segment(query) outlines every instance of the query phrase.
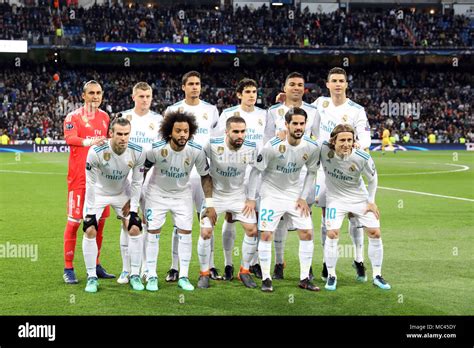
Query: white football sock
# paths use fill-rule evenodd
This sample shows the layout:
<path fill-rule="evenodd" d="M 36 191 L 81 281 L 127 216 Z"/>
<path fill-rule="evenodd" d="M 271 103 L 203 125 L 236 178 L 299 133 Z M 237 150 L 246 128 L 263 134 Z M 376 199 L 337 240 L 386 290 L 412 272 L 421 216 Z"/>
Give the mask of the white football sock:
<path fill-rule="evenodd" d="M 262 270 L 262 280 L 269 279 L 271 279 L 270 271 L 271 263 L 271 253 L 272 241 L 266 241 L 260 240 L 258 244 L 258 249 L 260 265 Z"/>
<path fill-rule="evenodd" d="M 148 270 L 147 265 L 146 248 L 147 250 L 146 236 L 148 232 L 147 227 L 144 223 L 142 226 L 143 230 L 142 231 L 143 237 L 143 241 L 142 243 L 143 247 L 141 261 L 141 274 L 143 274 Z"/>
<path fill-rule="evenodd" d="M 364 231 L 362 227 L 358 227 L 358 220 L 353 217 L 349 219 L 349 233 L 351 237 L 354 247 L 355 253 L 355 257 L 354 258 L 357 263 L 363 262 L 364 240 Z"/>
<path fill-rule="evenodd" d="M 125 226 L 121 225 L 120 240 L 120 246 L 122 261 L 122 271 L 130 272 L 130 258 L 128 250 L 128 242 L 129 238 L 128 231 L 123 227 Z"/>
<path fill-rule="evenodd" d="M 242 267 L 248 270 L 250 266 L 250 262 L 254 256 L 255 253 L 257 249 L 257 238 L 255 237 L 250 237 L 245 234 L 244 237 L 242 244 Z"/>
<path fill-rule="evenodd" d="M 325 259 L 328 272 L 328 276 L 332 276 L 336 277 L 336 266 L 338 258 L 338 238 L 333 239 L 327 238 L 325 242 L 324 251 Z"/>
<path fill-rule="evenodd" d="M 275 256 L 275 263 L 278 264 L 283 264 L 284 262 L 284 252 L 286 240 L 288 233 L 287 225 L 286 221 L 282 220 L 281 219 L 274 233 Z"/>
<path fill-rule="evenodd" d="M 192 237 L 191 233 L 187 234 L 178 233 L 179 241 L 178 245 L 179 267 L 179 278 L 184 277 L 188 277 L 189 267 L 190 262 L 192 253 Z"/>
<path fill-rule="evenodd" d="M 300 240 L 299 245 L 299 250 L 300 272 L 300 281 L 309 277 L 309 272 L 312 262 L 313 253 L 314 249 L 314 245 L 313 240 L 308 241 Z"/>
<path fill-rule="evenodd" d="M 203 239 L 200 235 L 199 238 L 197 248 L 198 255 L 200 266 L 200 271 L 203 272 L 209 271 L 209 266 L 210 248 L 211 240 L 209 239 Z"/>
<path fill-rule="evenodd" d="M 148 270 L 148 278 L 153 277 L 157 277 L 157 261 L 159 253 L 159 247 L 160 233 L 154 234 L 147 232 L 146 237 L 146 251 L 146 270 Z"/>
<path fill-rule="evenodd" d="M 143 234 L 141 234 L 137 236 L 130 236 L 129 234 L 129 250 L 131 269 L 131 275 L 139 275 L 140 273 L 141 259 L 143 251 Z"/>
<path fill-rule="evenodd" d="M 368 255 L 372 265 L 373 273 L 373 277 L 374 279 L 377 275 L 381 275 L 382 264 L 383 260 L 383 246 L 381 238 L 372 238 L 368 238 L 369 243 L 368 248 Z"/>
<path fill-rule="evenodd" d="M 87 238 L 85 234 L 84 234 L 82 243 L 83 253 L 86 268 L 88 277 L 97 277 L 96 270 L 96 260 L 98 252 L 97 241 L 96 243 L 96 238 Z"/>
<path fill-rule="evenodd" d="M 325 221 L 325 217 L 321 216 L 321 244 L 324 251 L 326 237 L 327 233 L 327 231 Z M 325 256 L 323 251 L 323 262 L 325 262 Z"/>
<path fill-rule="evenodd" d="M 230 223 L 225 220 L 224 221 L 222 229 L 222 238 L 223 247 L 224 251 L 225 265 L 233 265 L 232 254 L 235 240 L 236 236 L 236 228 L 235 223 Z"/>
<path fill-rule="evenodd" d="M 209 268 L 215 268 L 214 259 L 214 247 L 215 245 L 214 234 L 213 234 L 210 239 L 210 245 L 209 262 Z"/>
<path fill-rule="evenodd" d="M 178 270 L 179 267 L 178 262 L 179 261 L 178 252 L 179 239 L 176 226 L 173 227 L 172 238 L 172 253 L 171 258 L 172 256 L 172 261 L 171 268 L 177 270 Z"/>

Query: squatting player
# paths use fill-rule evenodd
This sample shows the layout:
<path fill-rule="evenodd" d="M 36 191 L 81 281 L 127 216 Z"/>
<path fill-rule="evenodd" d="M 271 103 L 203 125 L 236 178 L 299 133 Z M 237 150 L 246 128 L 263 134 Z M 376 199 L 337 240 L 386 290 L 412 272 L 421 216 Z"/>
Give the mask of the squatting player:
<path fill-rule="evenodd" d="M 242 262 L 238 276 L 246 287 L 253 288 L 257 286 L 250 275 L 249 266 L 257 248 L 257 222 L 255 209 L 256 205 L 256 191 L 258 171 L 252 171 L 253 175 L 248 181 L 248 189 L 246 195 L 246 188 L 244 184 L 247 167 L 254 166 L 257 156 L 257 143 L 246 140 L 246 122 L 241 116 L 232 116 L 226 119 L 226 135 L 221 137 L 213 137 L 204 149 L 210 161 L 210 174 L 212 178 L 213 186 L 212 201 L 217 214 L 225 213 L 230 214 L 232 220 L 240 221 L 245 232 L 242 247 Z M 198 243 L 198 253 L 200 264 L 200 276 L 198 282 L 198 288 L 209 288 L 209 273 L 210 239 L 213 233 L 214 226 L 210 223 L 209 218 L 205 217 L 201 221 L 201 231 Z"/>
<path fill-rule="evenodd" d="M 266 124 L 266 111 L 255 106 L 257 99 L 257 83 L 254 79 L 245 78 L 238 82 L 236 89 L 236 94 L 238 99 L 240 99 L 240 105 L 235 106 L 225 109 L 220 116 L 216 134 L 222 137 L 225 133 L 227 120 L 231 117 L 236 116 L 240 116 L 245 120 L 246 126 L 246 141 L 255 142 L 258 149 L 262 149 L 264 144 L 264 132 Z M 236 234 L 236 227 L 229 213 L 226 216 L 222 228 L 222 239 L 225 261 L 224 280 L 232 280 L 234 271 L 232 256 Z M 261 270 L 259 265 L 255 266 L 256 260 L 254 260 L 252 270 L 258 278 L 261 278 Z M 250 166 L 248 166 L 246 173 L 244 184 L 247 187 L 250 171 Z M 257 196 L 258 192 L 259 183 L 257 183 Z"/>
<path fill-rule="evenodd" d="M 193 142 L 203 147 L 208 142 L 218 123 L 219 114 L 216 107 L 200 99 L 201 87 L 201 76 L 199 72 L 195 71 L 190 71 L 182 76 L 182 88 L 186 98 L 172 105 L 165 110 L 165 118 L 168 113 L 173 111 L 186 112 L 195 116 L 198 126 L 193 138 Z M 199 217 L 204 195 L 201 186 L 201 177 L 197 172 L 195 168 L 191 174 L 190 180 L 194 205 Z M 172 264 L 170 269 L 166 278 L 166 282 L 173 282 L 178 280 L 178 248 L 179 240 L 176 226 L 174 225 L 172 243 Z M 211 242 L 211 257 L 210 262 L 211 266 L 210 275 L 211 279 L 220 279 L 214 264 L 214 245 L 212 237 Z"/>
<path fill-rule="evenodd" d="M 144 170 L 145 154 L 141 146 L 129 142 L 131 126 L 129 121 L 123 118 L 117 118 L 111 123 L 110 138 L 105 144 L 93 146 L 89 149 L 86 166 L 86 197 L 84 211 L 84 220 L 83 229 L 85 233 L 82 244 L 84 257 L 88 278 L 85 291 L 95 293 L 98 289 L 98 282 L 95 264 L 98 250 L 96 241 L 97 227 L 97 218 L 101 216 L 103 210 L 109 205 L 113 207 L 129 234 L 129 245 L 131 264 L 131 272 L 130 283 L 134 290 L 143 290 L 139 274 L 141 262 L 142 246 L 141 222 L 138 216 L 138 209 Z M 123 216 L 122 209 L 130 199 L 130 216 Z M 130 171 L 132 171 L 132 179 L 130 184 L 127 178 Z"/>
<path fill-rule="evenodd" d="M 97 81 L 92 80 L 85 83 L 83 87 L 82 99 L 84 100 L 84 106 L 68 114 L 64 121 L 64 134 L 66 142 L 70 147 L 67 181 L 68 185 L 68 219 L 64 234 L 64 255 L 65 265 L 63 279 L 68 284 L 74 284 L 78 283 L 74 270 L 73 263 L 78 230 L 82 221 L 86 184 L 85 173 L 86 159 L 90 146 L 105 144 L 109 123 L 109 115 L 99 108 L 102 101 L 103 93 L 101 86 Z M 99 278 L 115 278 L 113 274 L 108 274 L 100 264 L 99 259 L 105 222 L 105 217 L 109 216 L 109 207 L 99 217 L 97 232 L 97 240 L 98 254 L 96 262 L 96 271 Z"/>
<path fill-rule="evenodd" d="M 194 165 L 201 178 L 201 183 L 206 199 L 212 198 L 212 179 L 209 173 L 209 167 L 205 153 L 200 145 L 190 140 L 199 128 L 194 116 L 185 112 L 176 111 L 167 113 L 160 127 L 160 132 L 163 140 L 153 144 L 151 150 L 147 152 L 146 169 L 154 167 L 145 195 L 145 214 L 148 226 L 148 231 L 146 235 L 146 252 L 148 275 L 146 289 L 152 291 L 158 291 L 158 280 L 156 270 L 159 251 L 159 242 L 161 229 L 165 222 L 167 212 L 171 213 L 177 230 L 179 241 L 178 247 L 179 269 L 178 287 L 188 291 L 194 290 L 194 286 L 190 283 L 188 276 L 192 250 L 193 203 L 190 176 Z M 216 220 L 216 214 L 209 199 L 203 216 L 207 216 L 214 225 Z"/>
<path fill-rule="evenodd" d="M 143 150 L 146 152 L 151 149 L 152 143 L 159 141 L 159 129 L 163 117 L 159 114 L 150 110 L 153 96 L 153 92 L 151 86 L 145 82 L 139 82 L 132 88 L 132 98 L 134 102 L 134 108 L 121 112 L 122 117 L 130 121 L 131 125 L 130 141 L 143 147 Z M 128 252 L 128 233 L 122 225 L 120 236 L 120 247 L 123 265 L 121 275 L 116 281 L 121 284 L 125 284 L 129 282 L 130 268 L 130 260 Z M 144 211 L 144 193 L 146 189 L 148 180 L 143 183 L 140 205 L 142 212 Z M 143 231 L 146 236 L 146 221 L 143 221 Z M 145 250 L 141 261 L 146 262 Z M 146 265 L 142 265 L 142 272 L 145 273 Z"/>
<path fill-rule="evenodd" d="M 261 188 L 260 192 L 261 198 L 259 210 L 259 223 L 258 227 L 261 232 L 258 248 L 260 263 L 262 270 L 262 291 L 273 292 L 272 279 L 270 275 L 272 235 L 283 216 L 293 227 L 297 229 L 300 240 L 299 246 L 300 276 L 299 288 L 315 291 L 320 289 L 309 280 L 309 271 L 311 266 L 314 248 L 313 239 L 313 227 L 309 207 L 305 199 L 313 186 L 318 166 L 320 149 L 317 143 L 304 135 L 307 114 L 303 109 L 296 107 L 287 112 L 285 116 L 287 132 L 285 141 L 275 137 L 266 143 L 262 151 L 258 156 L 256 167 L 259 171 L 263 171 Z M 299 184 L 300 173 L 303 166 L 308 167 L 302 191 Z"/>
<path fill-rule="evenodd" d="M 324 251 L 328 275 L 325 287 L 328 290 L 336 290 L 337 278 L 335 270 L 338 256 L 338 243 L 339 231 L 346 214 L 350 213 L 354 215 L 367 232 L 369 241 L 368 252 L 373 271 L 373 284 L 382 289 L 390 289 L 390 285 L 383 279 L 381 272 L 383 257 L 383 247 L 380 230 L 379 211 L 375 203 L 375 197 L 377 186 L 377 174 L 374 162 L 369 154 L 364 151 L 353 149 L 355 134 L 354 129 L 349 125 L 338 125 L 332 130 L 330 140 L 321 146 L 320 161 L 325 173 L 326 189 L 326 217 L 325 221 L 327 232 L 327 236 L 324 246 Z M 367 178 L 368 188 L 367 190 L 361 175 Z"/>

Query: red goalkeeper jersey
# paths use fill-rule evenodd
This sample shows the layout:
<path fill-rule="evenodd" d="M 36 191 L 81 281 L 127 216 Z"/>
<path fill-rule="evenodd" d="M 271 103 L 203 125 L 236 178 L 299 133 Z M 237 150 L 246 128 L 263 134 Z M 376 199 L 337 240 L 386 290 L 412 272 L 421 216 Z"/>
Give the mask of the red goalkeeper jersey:
<path fill-rule="evenodd" d="M 68 182 L 68 191 L 85 188 L 85 167 L 89 146 L 83 146 L 83 139 L 93 139 L 99 137 L 107 137 L 107 133 L 110 119 L 107 113 L 99 109 L 94 114 L 87 112 L 85 108 L 81 107 L 67 115 L 64 122 L 64 134 L 66 142 L 70 147 L 67 182 Z"/>

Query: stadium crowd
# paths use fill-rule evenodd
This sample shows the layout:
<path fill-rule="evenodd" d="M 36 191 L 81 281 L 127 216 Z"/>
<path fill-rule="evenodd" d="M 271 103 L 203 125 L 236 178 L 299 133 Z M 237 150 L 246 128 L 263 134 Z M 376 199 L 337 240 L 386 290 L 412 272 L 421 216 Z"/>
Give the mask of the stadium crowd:
<path fill-rule="evenodd" d="M 54 139 L 63 139 L 62 127 L 65 115 L 82 104 L 81 91 L 84 82 L 91 79 L 100 81 L 104 90 L 104 100 L 101 108 L 114 117 L 121 111 L 132 108 L 131 87 L 138 81 L 148 81 L 154 90 L 152 110 L 162 113 L 166 107 L 183 98 L 180 77 L 183 72 L 166 69 L 159 73 L 143 70 L 118 71 L 110 69 L 100 71 L 88 68 L 60 69 L 58 82 L 53 79 L 53 72 L 44 67 L 36 66 L 20 70 L 5 69 L 0 74 L 0 99 L 2 103 L 0 111 L 0 129 L 5 131 L 11 140 L 33 140 L 39 136 Z M 365 107 L 374 139 L 379 139 L 383 127 L 390 127 L 401 141 L 404 135 L 409 135 L 410 142 L 427 142 L 429 133 L 435 134 L 438 142 L 455 143 L 461 138 L 474 142 L 474 99 L 472 91 L 472 75 L 460 72 L 409 68 L 397 69 L 377 69 L 353 71 L 348 76 L 349 84 L 348 97 Z M 290 71 L 286 68 L 276 70 L 261 67 L 251 70 L 243 69 L 202 71 L 202 99 L 216 105 L 221 113 L 224 108 L 239 104 L 234 89 L 238 81 L 244 77 L 255 78 L 259 84 L 257 105 L 265 109 L 274 104 L 276 95 L 281 91 L 285 77 Z M 306 84 L 305 101 L 311 103 L 319 96 L 328 94 L 325 85 L 325 76 L 306 72 Z"/>
<path fill-rule="evenodd" d="M 17 7 L 4 2 L 0 6 L 0 39 L 24 39 L 35 45 L 59 43 L 67 45 L 92 45 L 99 41 L 124 42 L 149 42 L 231 44 L 246 46 L 284 46 L 317 48 L 321 47 L 340 46 L 360 48 L 395 47 L 473 47 L 474 21 L 465 16 L 438 13 L 430 14 L 419 12 L 388 10 L 381 11 L 377 9 L 353 9 L 347 14 L 343 9 L 329 14 L 321 13 L 311 13 L 306 9 L 298 10 L 290 16 L 287 8 L 273 8 L 263 7 L 252 12 L 247 8 L 206 9 L 180 7 L 168 8 L 150 8 L 143 5 L 123 6 L 117 4 L 110 7 L 106 5 L 95 5 L 88 9 L 63 7 L 59 12 L 47 7 Z"/>

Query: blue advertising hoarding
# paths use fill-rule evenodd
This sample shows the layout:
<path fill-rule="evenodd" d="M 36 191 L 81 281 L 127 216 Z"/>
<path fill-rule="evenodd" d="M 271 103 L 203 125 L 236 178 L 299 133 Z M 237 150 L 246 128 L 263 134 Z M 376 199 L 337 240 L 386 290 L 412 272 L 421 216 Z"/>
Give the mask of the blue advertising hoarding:
<path fill-rule="evenodd" d="M 101 52 L 137 52 L 148 53 L 152 52 L 165 53 L 185 53 L 194 54 L 199 53 L 222 54 L 235 54 L 237 51 L 235 45 L 222 45 L 214 44 L 216 45 L 202 44 L 182 44 L 162 43 L 158 44 L 150 43 L 135 43 L 103 42 L 97 42 L 95 50 Z"/>

